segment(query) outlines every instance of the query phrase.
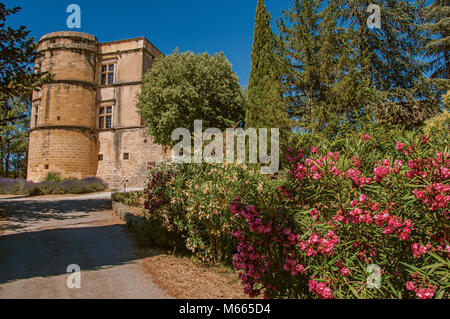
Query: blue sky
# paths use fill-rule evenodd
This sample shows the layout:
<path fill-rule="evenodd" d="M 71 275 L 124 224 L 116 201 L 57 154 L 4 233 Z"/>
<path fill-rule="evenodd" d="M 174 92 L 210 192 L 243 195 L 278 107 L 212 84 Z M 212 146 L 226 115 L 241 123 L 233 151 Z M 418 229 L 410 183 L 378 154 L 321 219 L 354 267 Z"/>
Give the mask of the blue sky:
<path fill-rule="evenodd" d="M 69 30 L 66 24 L 67 16 L 66 9 L 69 4 L 77 4 L 81 7 L 82 19 L 81 29 L 73 30 L 93 34 L 102 42 L 145 36 L 165 54 L 169 54 L 177 47 L 182 51 L 206 52 L 213 53 L 223 51 L 241 80 L 241 85 L 247 86 L 251 63 L 250 57 L 252 44 L 254 20 L 257 0 L 165 0 L 161 1 L 151 0 L 68 0 L 1 0 L 9 7 L 18 6 L 22 7 L 22 11 L 8 20 L 13 26 L 24 25 L 32 31 L 32 35 L 38 39 L 43 35 L 51 32 Z M 268 11 L 272 11 L 272 17 L 281 17 L 281 8 L 288 9 L 293 1 L 290 0 L 265 0 Z"/>

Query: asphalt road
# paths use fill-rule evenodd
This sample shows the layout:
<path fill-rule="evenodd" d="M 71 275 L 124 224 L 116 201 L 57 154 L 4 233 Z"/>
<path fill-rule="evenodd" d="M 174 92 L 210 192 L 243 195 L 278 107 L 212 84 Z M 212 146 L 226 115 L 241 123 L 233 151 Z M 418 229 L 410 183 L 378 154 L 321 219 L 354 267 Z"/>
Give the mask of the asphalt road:
<path fill-rule="evenodd" d="M 18 298 L 49 299 L 57 298 L 64 299 L 83 299 L 87 298 L 102 299 L 143 299 L 171 298 L 167 294 L 155 285 L 150 276 L 138 262 L 133 241 L 125 226 L 111 213 L 110 193 L 97 194 L 80 196 L 27 198 L 0 198 L 0 205 L 3 209 L 0 230 L 0 299 Z M 76 274 L 67 272 L 67 266 L 79 265 L 81 272 Z M 69 288 L 67 282 L 73 286 L 80 277 L 80 288 Z"/>

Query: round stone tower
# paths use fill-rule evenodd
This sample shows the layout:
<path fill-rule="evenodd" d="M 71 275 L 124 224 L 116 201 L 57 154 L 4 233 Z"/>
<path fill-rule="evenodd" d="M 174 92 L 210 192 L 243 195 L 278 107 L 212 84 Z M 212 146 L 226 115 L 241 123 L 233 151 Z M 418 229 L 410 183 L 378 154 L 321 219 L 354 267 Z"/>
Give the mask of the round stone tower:
<path fill-rule="evenodd" d="M 96 175 L 98 163 L 98 133 L 95 122 L 96 106 L 96 83 L 98 48 L 98 42 L 95 36 L 77 32 L 55 32 L 43 36 L 38 43 L 38 49 L 39 57 L 36 62 L 36 67 L 53 75 L 51 83 L 44 85 L 41 90 L 34 92 L 31 117 L 28 162 L 28 180 L 35 182 L 42 181 L 50 171 L 58 173 L 64 178 L 83 178 Z"/>

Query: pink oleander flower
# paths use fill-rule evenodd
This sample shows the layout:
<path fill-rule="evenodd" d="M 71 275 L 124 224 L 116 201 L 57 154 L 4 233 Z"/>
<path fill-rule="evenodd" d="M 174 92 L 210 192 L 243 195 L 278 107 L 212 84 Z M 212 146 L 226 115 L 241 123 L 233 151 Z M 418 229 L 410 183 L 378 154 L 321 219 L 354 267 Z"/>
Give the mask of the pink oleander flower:
<path fill-rule="evenodd" d="M 310 280 L 309 286 L 310 290 L 320 298 L 323 299 L 327 299 L 331 298 L 332 294 L 332 292 L 330 288 L 325 285 L 327 284 L 323 283 L 318 283 L 314 281 L 312 283 Z"/>
<path fill-rule="evenodd" d="M 367 197 L 365 196 L 367 195 L 362 194 L 361 196 L 360 194 L 359 201 L 362 203 L 364 203 Z"/>
<path fill-rule="evenodd" d="M 414 190 L 413 193 L 417 199 L 421 199 L 425 198 L 425 196 L 424 192 L 416 190 Z"/>
<path fill-rule="evenodd" d="M 424 288 L 426 289 L 421 288 L 423 289 L 418 289 L 416 292 L 416 297 L 419 299 L 431 299 L 434 297 L 434 293 L 435 293 L 433 289 L 429 288 Z"/>
<path fill-rule="evenodd" d="M 335 177 L 339 176 L 341 174 L 340 170 L 333 166 L 331 170 L 331 171 Z"/>
<path fill-rule="evenodd" d="M 315 154 L 318 153 L 318 148 L 314 146 L 312 146 L 311 149 L 311 153 Z"/>
<path fill-rule="evenodd" d="M 402 142 L 397 142 L 397 143 L 396 147 L 397 151 L 402 151 L 404 148 L 404 144 L 400 143 Z"/>
<path fill-rule="evenodd" d="M 374 176 L 375 174 L 374 180 L 377 182 L 381 182 L 383 179 L 389 172 L 387 168 L 382 166 L 379 166 L 374 169 Z"/>
<path fill-rule="evenodd" d="M 399 234 L 399 238 L 404 241 L 408 240 L 409 236 L 409 233 L 403 232 Z"/>
<path fill-rule="evenodd" d="M 410 291 L 415 291 L 416 288 L 414 283 L 410 281 L 406 283 L 406 289 Z"/>
<path fill-rule="evenodd" d="M 345 276 L 346 277 L 348 277 L 350 274 L 350 269 L 349 269 L 345 267 L 341 269 L 341 274 Z"/>

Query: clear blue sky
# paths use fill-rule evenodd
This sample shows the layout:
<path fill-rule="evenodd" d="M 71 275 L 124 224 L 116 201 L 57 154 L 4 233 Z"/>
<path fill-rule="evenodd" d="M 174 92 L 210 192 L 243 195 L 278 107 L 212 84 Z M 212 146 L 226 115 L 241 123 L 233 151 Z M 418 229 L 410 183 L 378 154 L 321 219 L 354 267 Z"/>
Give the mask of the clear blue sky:
<path fill-rule="evenodd" d="M 181 51 L 208 52 L 212 54 L 218 52 L 223 51 L 241 80 L 241 85 L 247 86 L 251 63 L 250 57 L 252 44 L 254 20 L 257 0 L 126 0 L 68 0 L 0 0 L 9 7 L 20 6 L 22 11 L 8 20 L 13 26 L 26 25 L 36 39 L 47 33 L 68 30 L 66 20 L 69 14 L 65 12 L 67 7 L 71 3 L 80 5 L 82 16 L 82 28 L 72 30 L 94 34 L 102 42 L 145 36 L 158 48 L 165 54 L 170 54 L 177 46 Z M 287 9 L 291 6 L 292 0 L 265 0 L 268 11 L 272 11 L 272 18 L 278 18 L 281 14 L 281 8 Z"/>

